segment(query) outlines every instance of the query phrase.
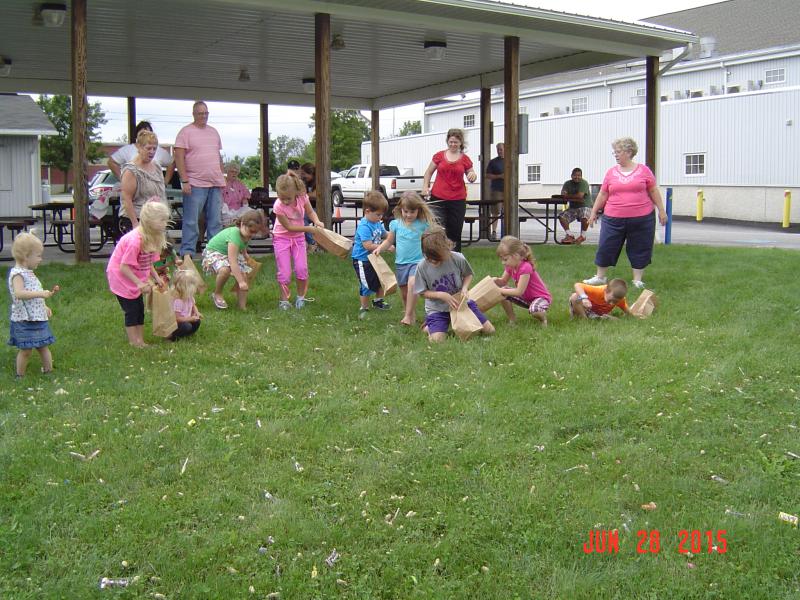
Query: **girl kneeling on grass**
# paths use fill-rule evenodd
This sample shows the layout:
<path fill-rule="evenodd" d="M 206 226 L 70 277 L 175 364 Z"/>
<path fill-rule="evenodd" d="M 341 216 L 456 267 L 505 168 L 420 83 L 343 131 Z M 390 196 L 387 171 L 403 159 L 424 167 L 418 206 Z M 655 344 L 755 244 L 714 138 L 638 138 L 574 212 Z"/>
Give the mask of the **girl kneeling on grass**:
<path fill-rule="evenodd" d="M 505 299 L 501 302 L 511 324 L 516 322 L 512 304 L 516 304 L 527 309 L 533 317 L 541 322 L 542 326 L 547 326 L 547 312 L 552 300 L 551 295 L 538 273 L 532 253 L 528 245 L 517 238 L 512 236 L 506 236 L 501 239 L 496 251 L 505 268 L 504 276 L 494 279 Z M 516 287 L 505 287 L 510 278 L 516 282 Z"/>
<path fill-rule="evenodd" d="M 217 309 L 227 309 L 228 306 L 222 295 L 225 284 L 232 275 L 236 281 L 231 290 L 237 294 L 238 308 L 245 311 L 249 287 L 246 275 L 253 269 L 247 263 L 249 256 L 247 252 L 247 245 L 252 237 L 268 230 L 263 212 L 259 210 L 250 210 L 234 221 L 234 226 L 223 229 L 209 241 L 203 253 L 202 266 L 205 273 L 216 273 L 215 289 L 210 296 Z"/>
<path fill-rule="evenodd" d="M 273 229 L 273 244 L 277 270 L 277 278 L 280 288 L 279 310 L 287 310 L 291 309 L 289 285 L 291 281 L 293 262 L 295 275 L 297 282 L 297 295 L 294 308 L 301 309 L 305 306 L 309 278 L 307 262 L 306 242 L 304 234 L 313 232 L 316 227 L 325 228 L 311 205 L 306 190 L 305 184 L 295 175 L 285 174 L 278 177 L 276 181 L 276 190 L 278 197 L 274 204 L 273 209 L 277 220 Z M 305 214 L 315 225 L 304 225 Z"/>
<path fill-rule="evenodd" d="M 423 259 L 421 236 L 430 226 L 436 223 L 434 215 L 426 202 L 416 192 L 405 192 L 393 212 L 395 218 L 389 224 L 389 232 L 387 238 L 372 252 L 377 255 L 395 244 L 396 248 L 395 270 L 401 296 L 405 309 L 401 324 L 414 325 L 416 318 L 415 312 L 418 295 L 414 292 L 414 283 L 417 266 Z"/>
<path fill-rule="evenodd" d="M 446 339 L 451 320 L 450 311 L 459 308 L 459 302 L 453 295 L 460 293 L 466 297 L 474 272 L 463 254 L 451 250 L 453 244 L 447 237 L 444 229 L 437 225 L 432 227 L 422 235 L 421 241 L 424 258 L 417 267 L 414 291 L 425 298 L 426 317 L 424 331 L 428 334 L 430 342 L 440 342 Z M 485 335 L 494 333 L 495 329 L 473 300 L 469 300 L 468 305 L 482 325 L 482 331 Z"/>
<path fill-rule="evenodd" d="M 29 359 L 35 347 L 41 358 L 43 374 L 52 371 L 52 357 L 48 346 L 56 342 L 49 325 L 49 319 L 52 315 L 52 310 L 45 304 L 45 299 L 50 298 L 59 290 L 59 286 L 54 286 L 52 290 L 44 290 L 34 271 L 41 262 L 44 249 L 42 242 L 32 234 L 24 232 L 16 236 L 12 246 L 12 253 L 16 265 L 9 270 L 8 279 L 8 287 L 11 298 L 10 313 L 10 331 L 9 344 L 19 349 L 16 359 L 16 377 L 21 379 L 25 374 Z"/>
<path fill-rule="evenodd" d="M 204 283 L 198 272 L 193 269 L 176 269 L 173 274 L 172 289 L 174 298 L 173 307 L 178 327 L 169 339 L 175 342 L 178 338 L 192 336 L 199 328 L 202 317 L 197 308 L 195 301 L 195 295 L 199 288 L 203 287 Z"/>
<path fill-rule="evenodd" d="M 170 215 L 170 209 L 157 198 L 145 203 L 141 210 L 137 227 L 120 238 L 107 265 L 106 274 L 110 289 L 116 296 L 125 316 L 125 328 L 129 343 L 136 347 L 146 347 L 143 337 L 144 313 L 144 302 L 141 294 L 152 291 L 154 281 L 159 288 L 166 287 L 153 266 L 159 260 L 161 251 L 166 245 L 165 233 Z"/>

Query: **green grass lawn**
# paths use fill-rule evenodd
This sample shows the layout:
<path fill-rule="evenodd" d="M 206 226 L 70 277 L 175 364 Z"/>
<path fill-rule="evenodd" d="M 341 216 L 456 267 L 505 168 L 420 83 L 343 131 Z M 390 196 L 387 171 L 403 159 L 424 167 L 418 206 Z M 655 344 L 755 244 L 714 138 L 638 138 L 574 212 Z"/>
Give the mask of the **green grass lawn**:
<path fill-rule="evenodd" d="M 52 299 L 55 373 L 42 377 L 36 354 L 22 383 L 13 379 L 14 348 L 4 349 L 0 393 L 0 598 L 276 598 L 437 598 L 798 598 L 800 532 L 778 518 L 778 511 L 800 514 L 800 462 L 786 452 L 800 453 L 798 405 L 800 385 L 798 253 L 792 251 L 659 246 L 646 278 L 662 302 L 651 320 L 570 322 L 565 304 L 572 283 L 593 273 L 592 247 L 535 247 L 541 273 L 555 298 L 546 330 L 521 313 L 516 327 L 509 326 L 499 306 L 488 313 L 498 331 L 494 337 L 431 346 L 419 331 L 400 327 L 400 305 L 359 322 L 356 283 L 349 260 L 310 255 L 311 293 L 317 300 L 302 311 L 278 312 L 273 257 L 266 257 L 246 312 L 214 310 L 207 293 L 198 300 L 206 319 L 195 338 L 136 351 L 125 344 L 121 310 L 107 289 L 102 266 L 43 265 L 37 272 L 45 287 L 60 284 L 63 291 Z M 689 557 L 678 552 L 679 530 L 726 531 L 727 553 L 701 551 Z M 619 554 L 587 556 L 582 549 L 591 529 L 620 530 Z M 477 276 L 502 273 L 492 249 L 466 250 Z M 660 532 L 660 553 L 637 554 L 640 530 Z M 98 590 L 100 577 L 134 578 L 125 590 Z M 613 273 L 631 278 L 625 260 Z M 335 547 L 340 557 L 329 567 L 325 561 Z M 7 293 L 0 308 L 7 316 Z"/>

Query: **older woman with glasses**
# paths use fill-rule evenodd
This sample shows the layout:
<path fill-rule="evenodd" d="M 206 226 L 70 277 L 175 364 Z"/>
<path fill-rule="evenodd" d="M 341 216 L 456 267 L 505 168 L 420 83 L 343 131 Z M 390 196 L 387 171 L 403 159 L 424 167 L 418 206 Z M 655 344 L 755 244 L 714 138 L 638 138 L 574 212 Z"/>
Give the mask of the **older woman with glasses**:
<path fill-rule="evenodd" d="M 222 189 L 222 226 L 226 227 L 232 224 L 234 220 L 249 210 L 250 191 L 239 178 L 240 168 L 239 164 L 231 161 L 225 164 L 225 185 Z"/>
<path fill-rule="evenodd" d="M 588 225 L 593 226 L 602 210 L 603 217 L 598 248 L 595 259 L 597 268 L 595 276 L 583 281 L 589 285 L 604 285 L 607 281 L 607 272 L 610 266 L 615 266 L 624 245 L 633 271 L 632 282 L 635 287 L 641 289 L 646 288 L 643 281 L 644 269 L 651 263 L 655 232 L 655 211 L 658 210 L 658 218 L 661 225 L 666 224 L 667 216 L 663 206 L 662 198 L 653 173 L 647 166 L 633 161 L 638 151 L 637 143 L 627 136 L 616 140 L 611 144 L 617 165 L 608 170 L 593 206 Z"/>

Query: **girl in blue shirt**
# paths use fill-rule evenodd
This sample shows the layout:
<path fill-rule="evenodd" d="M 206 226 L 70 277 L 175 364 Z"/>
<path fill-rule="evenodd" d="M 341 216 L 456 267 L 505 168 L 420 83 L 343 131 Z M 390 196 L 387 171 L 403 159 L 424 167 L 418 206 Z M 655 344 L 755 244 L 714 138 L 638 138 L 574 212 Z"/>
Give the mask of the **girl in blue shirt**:
<path fill-rule="evenodd" d="M 421 244 L 421 236 L 436 220 L 428 205 L 417 193 L 409 191 L 403 194 L 393 213 L 395 218 L 390 222 L 388 237 L 372 252 L 377 255 L 395 244 L 396 248 L 395 270 L 401 297 L 404 304 L 404 315 L 400 323 L 410 326 L 416 323 L 416 305 L 418 296 L 414 291 L 414 277 L 418 263 L 423 259 Z"/>

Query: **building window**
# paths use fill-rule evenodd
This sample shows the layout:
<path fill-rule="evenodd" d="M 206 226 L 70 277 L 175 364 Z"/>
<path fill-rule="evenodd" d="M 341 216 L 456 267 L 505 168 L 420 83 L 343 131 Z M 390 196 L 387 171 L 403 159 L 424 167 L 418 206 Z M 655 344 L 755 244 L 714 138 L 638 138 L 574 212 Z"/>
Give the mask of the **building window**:
<path fill-rule="evenodd" d="M 530 183 L 539 183 L 541 180 L 541 165 L 537 164 L 533 164 L 531 165 L 527 165 L 527 181 Z"/>
<path fill-rule="evenodd" d="M 781 83 L 785 82 L 785 68 L 779 68 L 777 69 L 767 70 L 765 74 L 765 84 Z"/>
<path fill-rule="evenodd" d="M 469 115 L 464 115 L 463 120 L 463 127 L 474 127 L 475 125 L 475 117 L 474 113 Z"/>
<path fill-rule="evenodd" d="M 685 157 L 685 175 L 705 175 L 705 154 L 687 154 Z"/>
<path fill-rule="evenodd" d="M 644 97 L 646 97 L 646 88 L 637 88 L 635 91 L 635 96 Z"/>
<path fill-rule="evenodd" d="M 584 112 L 588 110 L 588 97 L 582 97 L 580 98 L 573 98 L 571 102 L 571 113 Z"/>

